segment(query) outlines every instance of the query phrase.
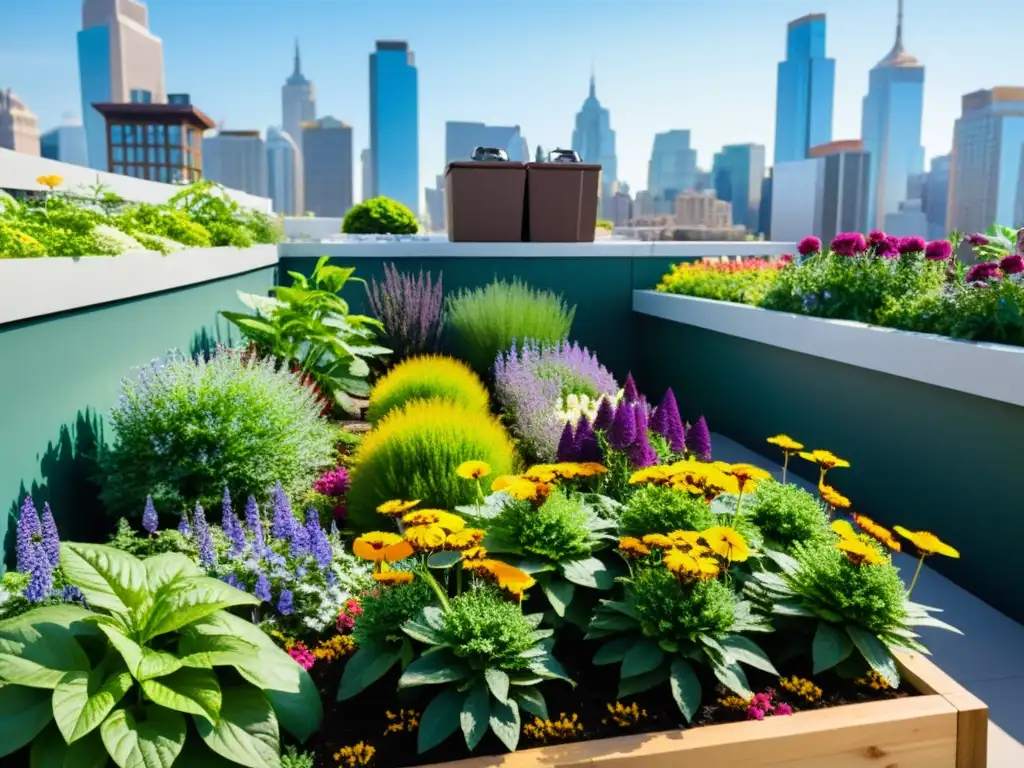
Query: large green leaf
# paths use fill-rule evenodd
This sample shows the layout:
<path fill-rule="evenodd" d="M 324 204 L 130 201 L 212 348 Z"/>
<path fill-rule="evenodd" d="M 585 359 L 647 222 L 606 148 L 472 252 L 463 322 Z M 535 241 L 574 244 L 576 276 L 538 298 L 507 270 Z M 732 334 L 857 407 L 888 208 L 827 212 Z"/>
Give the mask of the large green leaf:
<path fill-rule="evenodd" d="M 399 657 L 396 652 L 367 648 L 360 648 L 346 663 L 337 695 L 337 701 L 344 701 L 360 693 L 380 678 L 398 661 Z"/>
<path fill-rule="evenodd" d="M 624 678 L 638 676 L 653 671 L 661 665 L 665 657 L 665 653 L 653 639 L 643 638 L 636 641 L 624 656 L 620 675 Z"/>
<path fill-rule="evenodd" d="M 141 686 L 146 695 L 157 704 L 181 712 L 205 717 L 212 723 L 216 722 L 221 713 L 222 701 L 222 692 L 217 678 L 212 670 L 195 668 L 182 668 L 172 674 L 142 681 Z"/>
<path fill-rule="evenodd" d="M 517 687 L 511 692 L 511 697 L 515 699 L 521 710 L 524 710 L 544 720 L 548 720 L 548 713 L 545 699 L 542 692 L 536 687 L 531 686 L 529 687 Z"/>
<path fill-rule="evenodd" d="M 877 672 L 894 688 L 898 687 L 900 680 L 898 669 L 894 658 L 886 646 L 874 635 L 858 626 L 850 624 L 846 626 L 846 630 L 855 645 L 869 665 Z"/>
<path fill-rule="evenodd" d="M 80 605 L 63 603 L 35 608 L 30 611 L 20 615 L 0 621 L 0 637 L 7 628 L 19 626 L 26 624 L 49 624 L 65 628 L 76 636 L 84 636 L 96 634 L 95 626 L 91 620 L 96 618 L 96 614 Z"/>
<path fill-rule="evenodd" d="M 153 595 L 168 585 L 183 579 L 204 576 L 203 570 L 185 555 L 175 552 L 167 552 L 148 557 L 143 561 L 146 572 L 148 588 Z"/>
<path fill-rule="evenodd" d="M 548 653 L 530 659 L 528 669 L 532 672 L 546 678 L 553 679 L 562 679 L 575 686 L 575 682 L 570 677 L 560 662 Z"/>
<path fill-rule="evenodd" d="M 454 686 L 448 686 L 432 699 L 424 710 L 420 720 L 417 737 L 418 751 L 421 754 L 435 747 L 444 741 L 460 727 L 460 713 L 466 694 L 457 690 Z"/>
<path fill-rule="evenodd" d="M 67 671 L 87 671 L 91 668 L 88 659 L 68 627 L 46 622 L 35 623 L 33 619 L 36 611 L 30 611 L 3 625 L 0 629 L 0 679 L 7 683 L 37 688 L 53 689 Z"/>
<path fill-rule="evenodd" d="M 153 606 L 148 615 L 144 634 L 146 639 L 177 630 L 226 608 L 243 605 L 260 605 L 259 599 L 216 578 L 204 576 L 178 580 L 166 586 L 156 594 Z"/>
<path fill-rule="evenodd" d="M 407 666 L 398 683 L 399 689 L 423 685 L 439 684 L 461 680 L 469 676 L 470 670 L 467 664 L 455 656 L 453 652 L 446 647 L 436 651 L 422 656 Z"/>
<path fill-rule="evenodd" d="M 54 689 L 52 697 L 53 717 L 65 741 L 70 744 L 83 737 L 99 726 L 132 686 L 132 678 L 119 659 L 116 665 L 104 664 L 90 672 L 74 671 L 66 673 Z"/>
<path fill-rule="evenodd" d="M 142 561 L 124 551 L 105 545 L 65 542 L 60 545 L 60 563 L 66 579 L 81 590 L 89 605 L 124 614 L 142 607 L 149 597 L 146 570 Z"/>
<path fill-rule="evenodd" d="M 778 677 L 778 672 L 763 650 L 751 640 L 741 635 L 733 634 L 721 639 L 721 646 L 725 648 L 727 655 L 733 660 L 772 674 Z"/>
<path fill-rule="evenodd" d="M 507 700 L 509 692 L 510 682 L 510 676 L 505 672 L 495 668 L 487 668 L 484 672 L 484 678 L 489 689 L 496 699 L 503 703 Z"/>
<path fill-rule="evenodd" d="M 561 570 L 566 579 L 578 585 L 604 590 L 610 589 L 614 584 L 614 576 L 605 563 L 595 557 L 572 561 L 561 564 Z"/>
<path fill-rule="evenodd" d="M 179 658 L 181 666 L 200 668 L 212 668 L 218 666 L 234 666 L 247 664 L 258 651 L 257 645 L 233 636 L 219 635 L 206 635 L 190 633 L 183 633 L 179 639 L 177 658 Z"/>
<path fill-rule="evenodd" d="M 753 694 L 751 690 L 745 674 L 738 664 L 734 662 L 727 664 L 713 664 L 714 673 L 717 678 L 724 686 L 737 695 L 743 698 L 750 698 Z"/>
<path fill-rule="evenodd" d="M 460 722 L 467 747 L 471 752 L 475 749 L 486 732 L 489 724 L 490 708 L 490 695 L 487 684 L 483 680 L 479 680 L 470 688 L 464 700 L 460 714 Z"/>
<path fill-rule="evenodd" d="M 661 666 L 656 669 L 638 676 L 632 677 L 621 677 L 620 681 L 617 696 L 620 699 L 637 694 L 655 687 L 665 682 L 669 675 L 667 666 Z"/>
<path fill-rule="evenodd" d="M 813 674 L 818 674 L 833 667 L 848 657 L 854 649 L 853 641 L 847 633 L 825 622 L 819 622 L 812 644 Z"/>
<path fill-rule="evenodd" d="M 504 703 L 494 701 L 491 706 L 489 720 L 491 729 L 495 734 L 510 751 L 515 751 L 520 737 L 521 723 L 518 705 L 513 698 Z"/>
<path fill-rule="evenodd" d="M 599 666 L 608 665 L 621 662 L 625 657 L 626 653 L 632 648 L 637 639 L 635 635 L 626 635 L 614 638 L 603 644 L 594 655 L 592 662 L 595 666 Z"/>
<path fill-rule="evenodd" d="M 671 665 L 670 683 L 673 696 L 680 710 L 688 722 L 692 721 L 699 708 L 702 696 L 701 685 L 690 663 L 682 659 L 674 659 Z"/>
<path fill-rule="evenodd" d="M 261 691 L 250 685 L 228 687 L 224 689 L 220 716 L 215 725 L 198 716 L 193 718 L 198 733 L 213 752 L 250 768 L 280 768 L 280 749 L 278 724 L 271 704 Z"/>
<path fill-rule="evenodd" d="M 51 694 L 48 690 L 0 683 L 0 758 L 11 754 L 33 740 L 52 720 Z"/>
<path fill-rule="evenodd" d="M 134 714 L 126 708 L 115 709 L 100 726 L 100 733 L 104 744 L 113 761 L 121 768 L 170 768 L 181 751 L 186 738 L 186 721 L 181 713 L 153 705 L 146 705 L 143 719 L 137 721 Z"/>
<path fill-rule="evenodd" d="M 570 581 L 557 578 L 540 582 L 543 591 L 556 614 L 560 617 L 564 617 L 567 609 L 573 598 L 575 591 L 575 585 Z"/>
<path fill-rule="evenodd" d="M 106 768 L 109 764 L 109 756 L 98 729 L 94 729 L 90 734 L 70 745 L 66 743 L 55 724 L 51 724 L 32 744 L 29 762 L 30 768 Z"/>

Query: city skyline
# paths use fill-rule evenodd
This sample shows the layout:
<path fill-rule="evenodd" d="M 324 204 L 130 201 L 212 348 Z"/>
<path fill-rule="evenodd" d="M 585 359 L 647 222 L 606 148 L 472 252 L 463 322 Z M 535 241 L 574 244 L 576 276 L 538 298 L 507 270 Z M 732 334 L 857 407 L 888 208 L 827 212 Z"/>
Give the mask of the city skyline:
<path fill-rule="evenodd" d="M 629 17 L 619 19 L 611 12 L 615 3 L 595 0 L 578 19 L 579 36 L 531 29 L 530 57 L 518 55 L 520 35 L 507 30 L 465 37 L 475 18 L 459 0 L 430 3 L 430 10 L 404 2 L 382 2 L 369 9 L 354 3 L 293 0 L 287 4 L 265 0 L 247 5 L 244 16 L 237 13 L 238 0 L 211 0 L 199 15 L 179 12 L 190 0 L 149 0 L 149 29 L 163 40 L 167 91 L 192 93 L 194 103 L 230 129 L 259 129 L 279 122 L 280 84 L 291 70 L 296 36 L 302 43 L 303 73 L 317 83 L 320 108 L 352 125 L 355 152 L 369 144 L 369 97 L 365 62 L 377 39 L 405 39 L 416 53 L 420 82 L 420 187 L 444 170 L 444 122 L 460 120 L 519 126 L 534 146 L 569 146 L 575 113 L 586 94 L 591 65 L 596 73 L 598 93 L 617 133 L 618 177 L 634 190 L 644 189 L 655 132 L 689 129 L 701 169 L 709 169 L 714 154 L 727 144 L 759 143 L 773 156 L 777 64 L 786 57 L 786 24 L 812 11 L 828 17 L 827 57 L 836 60 L 834 139 L 858 138 L 869 71 L 893 44 L 897 0 L 862 0 L 854 10 L 839 0 L 776 0 L 770 4 L 747 1 L 677 3 L 636 0 Z M 991 17 L 1012 23 L 1011 4 L 1002 0 L 977 0 L 969 17 L 953 13 L 955 2 L 907 0 L 904 37 L 927 71 L 922 141 L 927 159 L 948 153 L 962 95 L 978 89 L 1017 84 L 1024 69 L 1024 53 L 1009 46 L 999 57 L 969 56 L 970 41 L 984 40 Z M 28 5 L 10 9 L 0 39 L 0 69 L 12 73 L 7 83 L 39 117 L 42 131 L 57 125 L 61 114 L 80 102 L 73 41 L 81 22 L 81 0 L 51 0 L 44 25 Z M 604 45 L 592 33 L 613 22 L 617 46 Z M 216 38 L 231 13 L 237 44 Z M 683 45 L 668 46 L 666 29 L 684 30 Z M 517 4 L 521 15 L 550 5 L 527 0 Z M 198 54 L 213 44 L 222 51 L 210 61 Z M 583 9 L 581 2 L 562 0 L 560 9 Z M 709 67 L 708 55 L 718 48 L 718 61 Z M 660 23 L 652 28 L 648 18 L 656 12 Z"/>

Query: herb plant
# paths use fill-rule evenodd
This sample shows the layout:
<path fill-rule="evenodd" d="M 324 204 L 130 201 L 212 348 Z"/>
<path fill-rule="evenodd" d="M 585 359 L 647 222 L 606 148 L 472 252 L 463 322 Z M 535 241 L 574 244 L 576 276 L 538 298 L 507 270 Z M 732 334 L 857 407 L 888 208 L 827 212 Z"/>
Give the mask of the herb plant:
<path fill-rule="evenodd" d="M 438 274 L 436 282 L 432 281 L 431 273 L 420 270 L 417 278 L 410 273 L 399 272 L 394 264 L 389 265 L 383 263 L 384 279 L 379 285 L 372 277 L 367 289 L 367 297 L 373 313 L 384 326 L 386 345 L 393 349 L 393 359 L 397 362 L 413 355 L 436 353 L 439 349 L 444 322 L 444 311 L 442 273 Z"/>

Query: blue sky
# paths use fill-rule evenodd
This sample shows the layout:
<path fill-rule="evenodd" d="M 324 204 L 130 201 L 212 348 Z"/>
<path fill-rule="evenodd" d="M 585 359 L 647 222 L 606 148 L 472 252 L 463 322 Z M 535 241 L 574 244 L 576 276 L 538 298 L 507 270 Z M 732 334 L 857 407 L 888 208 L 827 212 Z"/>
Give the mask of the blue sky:
<path fill-rule="evenodd" d="M 195 104 L 231 129 L 264 128 L 280 122 L 280 87 L 291 69 L 293 39 L 301 40 L 304 72 L 317 83 L 319 115 L 330 114 L 354 126 L 356 191 L 359 187 L 358 154 L 368 137 L 368 56 L 377 38 L 407 39 L 415 53 L 420 75 L 421 187 L 443 171 L 444 121 L 457 119 L 520 125 L 531 146 L 569 145 L 575 112 L 585 97 L 591 65 L 596 70 L 598 98 L 609 108 L 618 143 L 619 175 L 635 190 L 646 187 L 647 164 L 655 131 L 690 128 L 702 168 L 710 165 L 712 154 L 725 143 L 759 142 L 772 154 L 776 64 L 784 56 L 786 22 L 810 12 L 828 13 L 828 54 L 837 60 L 834 137 L 859 137 L 861 105 L 870 68 L 893 46 L 896 0 L 149 0 L 151 29 L 163 39 L 168 90 L 191 93 Z M 1014 43 L 1013 31 L 1024 27 L 1024 1 L 1009 0 L 906 0 L 906 48 L 926 64 L 923 143 L 928 157 L 948 152 L 963 93 L 996 85 L 1024 85 L 1024 46 Z M 80 113 L 75 34 L 80 27 L 80 0 L 0 0 L 0 88 L 12 87 L 40 117 L 44 129 L 57 124 L 64 112 Z"/>

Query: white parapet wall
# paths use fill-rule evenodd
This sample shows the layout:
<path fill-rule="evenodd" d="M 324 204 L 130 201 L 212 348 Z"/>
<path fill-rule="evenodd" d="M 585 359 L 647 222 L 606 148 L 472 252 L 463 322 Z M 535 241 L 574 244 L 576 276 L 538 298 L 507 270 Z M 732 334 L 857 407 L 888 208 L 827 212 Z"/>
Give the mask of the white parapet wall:
<path fill-rule="evenodd" d="M 341 226 L 344 218 L 326 217 L 285 217 L 284 222 L 284 234 L 287 239 L 299 241 L 318 241 L 341 237 Z"/>
<path fill-rule="evenodd" d="M 0 189 L 42 191 L 48 188 L 36 182 L 38 177 L 49 175 L 58 175 L 64 180 L 58 190 L 75 194 L 88 195 L 86 188 L 101 184 L 108 190 L 131 202 L 161 204 L 181 190 L 181 186 L 99 171 L 85 167 L 0 148 Z M 242 206 L 266 213 L 273 213 L 272 200 L 225 188 L 225 194 Z"/>

